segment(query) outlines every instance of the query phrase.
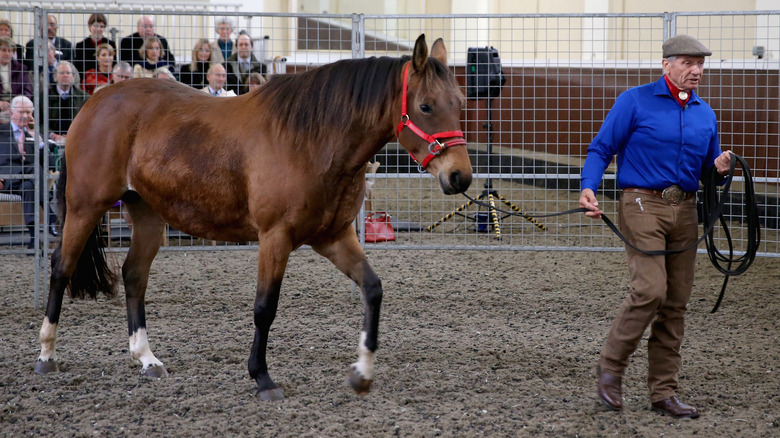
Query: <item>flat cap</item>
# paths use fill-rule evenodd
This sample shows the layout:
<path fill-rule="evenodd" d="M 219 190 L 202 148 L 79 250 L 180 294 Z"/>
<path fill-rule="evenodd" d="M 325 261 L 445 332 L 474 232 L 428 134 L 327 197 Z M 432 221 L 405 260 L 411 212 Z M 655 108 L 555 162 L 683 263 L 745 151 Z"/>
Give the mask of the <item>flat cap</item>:
<path fill-rule="evenodd" d="M 691 36 L 681 34 L 673 37 L 664 42 L 662 47 L 663 51 L 663 58 L 679 55 L 700 56 L 711 56 L 712 52 L 708 49 L 699 41 Z"/>

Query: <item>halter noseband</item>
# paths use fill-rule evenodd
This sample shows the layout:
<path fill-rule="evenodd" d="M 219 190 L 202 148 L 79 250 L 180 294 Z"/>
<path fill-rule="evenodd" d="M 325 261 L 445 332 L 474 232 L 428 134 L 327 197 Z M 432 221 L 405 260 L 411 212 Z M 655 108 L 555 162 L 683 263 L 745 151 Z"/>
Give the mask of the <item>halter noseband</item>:
<path fill-rule="evenodd" d="M 430 135 L 424 132 L 411 121 L 407 112 L 407 97 L 409 69 L 409 63 L 405 65 L 402 94 L 402 110 L 401 119 L 397 127 L 396 136 L 399 136 L 404 127 L 408 127 L 414 133 L 429 143 L 428 148 L 429 153 L 421 163 L 411 152 L 410 156 L 419 164 L 421 169 L 424 170 L 432 160 L 436 157 L 444 150 L 452 146 L 463 145 L 467 143 L 463 136 L 463 132 L 459 130 L 455 131 L 446 131 Z M 443 143 L 438 140 L 442 138 L 451 138 L 453 137 L 460 137 Z"/>

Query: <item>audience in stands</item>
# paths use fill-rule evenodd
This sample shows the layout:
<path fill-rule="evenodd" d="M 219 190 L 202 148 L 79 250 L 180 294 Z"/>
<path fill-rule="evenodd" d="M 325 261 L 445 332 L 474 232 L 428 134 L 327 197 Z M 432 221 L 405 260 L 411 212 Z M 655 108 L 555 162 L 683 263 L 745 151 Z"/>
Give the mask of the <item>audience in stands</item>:
<path fill-rule="evenodd" d="M 42 143 L 35 134 L 33 120 L 33 102 L 25 96 L 15 96 L 11 102 L 11 110 L 10 123 L 0 125 L 0 174 L 9 175 L 32 175 L 35 171 L 35 166 L 40 164 L 35 162 L 34 158 L 36 142 L 42 147 Z M 35 216 L 38 208 L 35 204 L 35 184 L 33 179 L 0 178 L 0 191 L 21 196 L 25 221 L 30 233 L 28 248 L 34 248 L 34 228 Z M 49 206 L 47 185 L 45 181 L 46 173 L 41 168 L 39 182 L 39 196 L 40 204 L 49 214 L 49 224 L 56 224 L 56 218 Z M 49 233 L 57 235 L 56 227 L 52 225 Z"/>
<path fill-rule="evenodd" d="M 57 18 L 53 15 L 48 15 L 47 20 L 47 26 L 46 30 L 48 42 L 52 44 L 55 49 L 55 58 L 57 61 L 62 60 L 72 61 L 74 59 L 73 46 L 71 42 L 64 38 L 57 37 L 58 25 Z M 26 44 L 25 63 L 28 69 L 32 71 L 34 68 L 34 39 L 30 39 Z"/>
<path fill-rule="evenodd" d="M 260 73 L 254 72 L 249 75 L 247 83 L 248 91 L 252 91 L 257 88 L 258 88 L 265 83 L 265 79 Z"/>
<path fill-rule="evenodd" d="M 192 87 L 200 89 L 204 88 L 208 83 L 206 77 L 208 70 L 212 64 L 221 64 L 224 60 L 219 49 L 216 44 L 206 39 L 198 39 L 193 47 L 192 54 L 192 61 L 181 66 L 179 74 L 179 80 L 183 83 Z M 228 75 L 227 84 L 237 86 L 237 78 L 233 75 Z"/>
<path fill-rule="evenodd" d="M 33 87 L 29 72 L 22 62 L 13 59 L 13 55 L 15 48 L 15 44 L 11 38 L 7 37 L 0 37 L 0 82 L 2 83 L 0 87 L 0 111 L 5 112 L 5 124 L 10 114 L 10 102 L 14 96 L 22 95 L 32 99 Z"/>
<path fill-rule="evenodd" d="M 233 32 L 233 22 L 228 18 L 221 18 L 216 21 L 215 28 L 218 38 L 217 43 L 223 59 L 228 59 L 233 53 L 233 41 L 231 37 Z"/>
<path fill-rule="evenodd" d="M 262 74 L 266 72 L 265 64 L 259 61 L 252 52 L 253 48 L 253 43 L 250 36 L 246 33 L 241 33 L 236 40 L 236 52 L 228 58 L 226 62 L 227 68 L 227 72 L 233 74 L 238 78 L 239 84 L 238 94 L 242 94 L 248 91 L 247 80 L 250 73 L 256 72 Z"/>
<path fill-rule="evenodd" d="M 96 50 L 99 45 L 104 44 L 109 44 L 112 48 L 117 49 L 114 41 L 102 36 L 107 26 L 107 19 L 105 15 L 101 13 L 91 14 L 88 20 L 88 27 L 91 35 L 76 44 L 73 63 L 78 71 L 85 72 L 91 69 L 97 68 Z"/>
<path fill-rule="evenodd" d="M 96 87 L 110 83 L 110 78 L 114 61 L 115 49 L 108 44 L 101 44 L 96 48 L 97 68 L 91 69 L 85 72 L 82 87 L 85 92 L 91 96 L 94 92 Z"/>
<path fill-rule="evenodd" d="M 23 49 L 21 45 L 17 44 L 13 38 L 13 29 L 9 20 L 4 19 L 0 19 L 0 37 L 7 37 L 11 40 L 13 44 L 12 49 L 12 53 L 13 59 L 19 61 L 23 61 Z"/>
<path fill-rule="evenodd" d="M 175 65 L 175 59 L 173 54 L 169 48 L 168 42 L 166 38 L 157 34 L 154 19 L 149 16 L 143 16 L 137 20 L 137 31 L 121 40 L 120 47 L 119 59 L 134 65 L 143 63 L 145 59 L 139 50 L 142 46 L 146 38 L 156 37 L 160 43 L 163 53 L 160 59 L 165 61 L 170 65 Z"/>
<path fill-rule="evenodd" d="M 50 86 L 48 92 L 49 122 L 49 138 L 57 142 L 64 141 L 71 124 L 76 115 L 88 98 L 90 96 L 78 87 L 79 81 L 79 73 L 70 61 L 60 61 L 57 65 L 54 77 L 55 83 Z"/>
<path fill-rule="evenodd" d="M 225 87 L 227 75 L 224 66 L 220 64 L 212 64 L 208 71 L 207 76 L 208 85 L 202 90 L 206 93 L 213 95 L 211 96 L 228 97 L 236 96 L 236 93 L 232 90 L 228 90 L 223 87 Z"/>
<path fill-rule="evenodd" d="M 139 50 L 139 55 L 143 60 L 135 64 L 133 68 L 133 78 L 149 78 L 154 77 L 154 71 L 160 67 L 166 67 L 171 69 L 172 65 L 165 60 L 165 53 L 159 38 L 153 36 L 145 39 Z"/>

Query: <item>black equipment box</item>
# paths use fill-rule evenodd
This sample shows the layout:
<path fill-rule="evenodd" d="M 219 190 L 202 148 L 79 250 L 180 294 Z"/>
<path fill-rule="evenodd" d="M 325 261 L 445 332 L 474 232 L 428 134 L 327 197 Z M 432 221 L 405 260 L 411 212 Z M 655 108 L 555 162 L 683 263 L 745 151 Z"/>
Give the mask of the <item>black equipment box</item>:
<path fill-rule="evenodd" d="M 470 99 L 479 99 L 494 98 L 499 96 L 501 88 L 506 82 L 506 78 L 503 72 L 499 55 L 496 49 L 491 46 L 482 48 L 476 47 L 468 48 L 467 56 L 466 77 L 466 97 Z"/>

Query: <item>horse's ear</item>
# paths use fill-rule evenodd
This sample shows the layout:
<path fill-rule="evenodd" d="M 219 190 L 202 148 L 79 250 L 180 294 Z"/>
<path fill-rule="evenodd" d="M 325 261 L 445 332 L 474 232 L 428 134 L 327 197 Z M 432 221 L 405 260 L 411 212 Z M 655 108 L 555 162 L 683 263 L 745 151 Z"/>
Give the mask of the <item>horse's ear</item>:
<path fill-rule="evenodd" d="M 447 51 L 442 38 L 438 38 L 433 44 L 431 50 L 431 56 L 441 62 L 446 68 L 447 64 Z"/>
<path fill-rule="evenodd" d="M 416 41 L 413 51 L 412 61 L 412 65 L 415 71 L 420 72 L 424 71 L 427 65 L 428 50 L 424 34 L 421 34 Z"/>

